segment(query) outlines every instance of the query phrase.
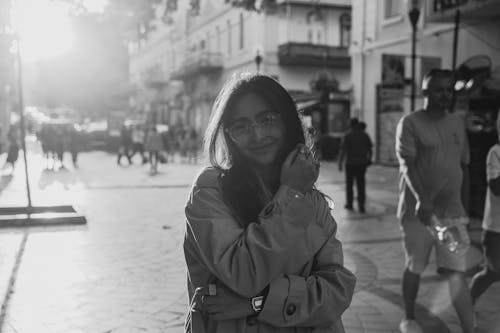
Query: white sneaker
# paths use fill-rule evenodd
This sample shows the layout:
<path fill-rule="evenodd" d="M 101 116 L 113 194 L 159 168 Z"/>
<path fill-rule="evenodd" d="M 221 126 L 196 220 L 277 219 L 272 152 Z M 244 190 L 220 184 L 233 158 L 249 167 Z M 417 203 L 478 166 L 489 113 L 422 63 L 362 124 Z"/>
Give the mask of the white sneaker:
<path fill-rule="evenodd" d="M 404 319 L 400 322 L 399 328 L 401 333 L 423 333 L 423 332 L 420 326 L 417 321 L 414 320 Z"/>

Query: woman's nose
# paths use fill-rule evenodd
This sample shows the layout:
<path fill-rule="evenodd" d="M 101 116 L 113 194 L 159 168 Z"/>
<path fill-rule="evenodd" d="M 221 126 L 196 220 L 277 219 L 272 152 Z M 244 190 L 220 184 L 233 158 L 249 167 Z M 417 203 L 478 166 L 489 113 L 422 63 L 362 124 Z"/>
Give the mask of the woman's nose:
<path fill-rule="evenodd" d="M 251 133 L 253 138 L 258 139 L 265 137 L 265 134 L 262 127 L 255 124 L 252 126 L 252 130 Z"/>

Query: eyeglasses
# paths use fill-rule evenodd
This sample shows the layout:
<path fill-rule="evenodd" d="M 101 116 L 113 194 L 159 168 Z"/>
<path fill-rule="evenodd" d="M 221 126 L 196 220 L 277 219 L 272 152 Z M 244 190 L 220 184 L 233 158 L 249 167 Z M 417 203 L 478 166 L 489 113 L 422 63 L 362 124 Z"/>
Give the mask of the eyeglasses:
<path fill-rule="evenodd" d="M 225 130 L 229 135 L 234 142 L 239 143 L 249 140 L 254 133 L 254 129 L 258 129 L 267 132 L 274 129 L 278 127 L 281 120 L 281 115 L 277 112 L 269 112 L 262 115 L 258 116 L 255 122 L 249 121 L 237 121 L 227 127 Z"/>

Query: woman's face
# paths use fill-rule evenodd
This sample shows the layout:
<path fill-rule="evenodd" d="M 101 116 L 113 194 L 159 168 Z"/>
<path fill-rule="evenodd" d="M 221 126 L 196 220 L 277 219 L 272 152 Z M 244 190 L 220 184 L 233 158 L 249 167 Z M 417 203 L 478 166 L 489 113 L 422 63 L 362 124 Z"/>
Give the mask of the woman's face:
<path fill-rule="evenodd" d="M 264 167 L 271 166 L 275 161 L 284 144 L 285 136 L 285 127 L 279 112 L 272 107 L 265 99 L 254 93 L 250 92 L 242 96 L 235 102 L 226 122 L 225 130 L 240 152 L 252 163 L 258 166 Z"/>

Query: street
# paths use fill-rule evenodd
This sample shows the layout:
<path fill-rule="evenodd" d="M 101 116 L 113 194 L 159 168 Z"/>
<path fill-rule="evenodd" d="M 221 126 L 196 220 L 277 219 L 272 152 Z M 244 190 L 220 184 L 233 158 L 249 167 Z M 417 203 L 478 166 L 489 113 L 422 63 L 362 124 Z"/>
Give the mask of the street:
<path fill-rule="evenodd" d="M 184 227 L 184 206 L 192 180 L 201 165 L 182 164 L 178 158 L 175 163 L 161 164 L 157 175 L 149 175 L 149 165 L 141 165 L 138 158 L 132 166 L 117 166 L 115 156 L 102 152 L 81 153 L 78 169 L 73 169 L 67 156 L 67 169 L 56 172 L 43 170 L 43 161 L 36 143 L 31 142 L 32 149 L 29 153 L 32 194 L 34 204 L 71 204 L 87 217 L 87 226 L 55 227 L 39 227 L 28 229 L 0 229 L 0 287 L 5 290 L 11 281 L 11 292 L 0 317 L 0 333 L 71 333 L 182 332 L 187 300 L 185 268 L 182 246 Z M 351 306 L 342 317 L 347 332 L 395 332 L 403 315 L 400 282 L 404 261 L 399 226 L 395 216 L 397 200 L 397 168 L 371 166 L 367 176 L 368 199 L 367 214 L 344 211 L 343 177 L 334 162 L 323 162 L 318 187 L 332 198 L 335 205 L 333 214 L 339 225 L 338 237 L 344 244 L 345 265 L 358 277 L 356 292 Z M 436 267 L 433 262 L 423 275 L 418 301 L 417 316 L 426 332 L 460 332 L 458 319 L 451 307 L 446 283 L 435 273 Z M 477 307 L 480 332 L 499 332 L 500 286 L 497 282 L 480 300 Z M 3 176 L 0 191 L 0 206 L 18 205 L 25 202 L 23 165 L 20 160 L 12 178 Z M 471 255 L 471 262 L 480 259 L 476 249 Z M 25 241 L 24 252 L 18 253 L 20 247 L 24 237 Z M 16 281 L 9 277 L 13 269 Z M 13 262 L 19 258 L 17 267 Z"/>

